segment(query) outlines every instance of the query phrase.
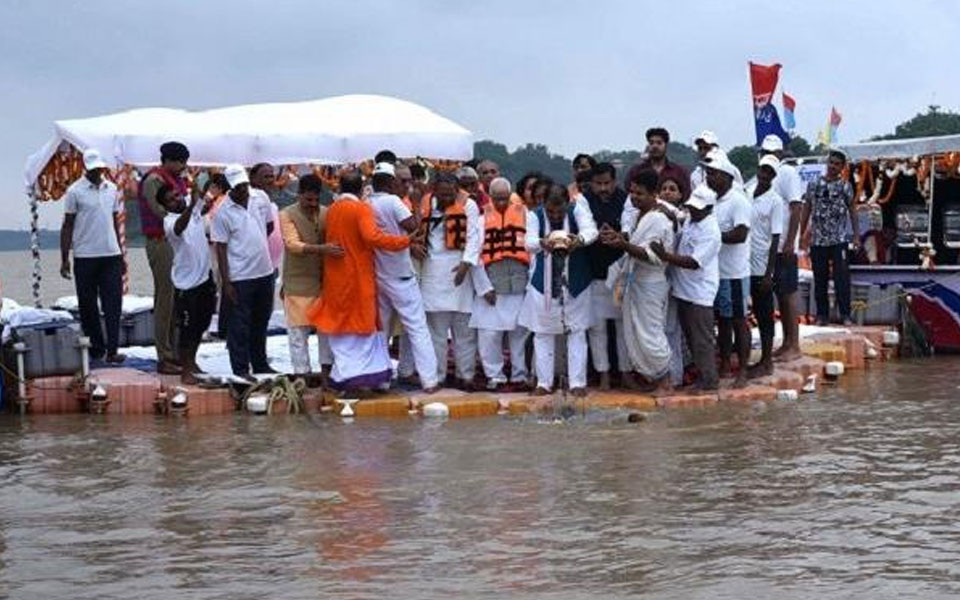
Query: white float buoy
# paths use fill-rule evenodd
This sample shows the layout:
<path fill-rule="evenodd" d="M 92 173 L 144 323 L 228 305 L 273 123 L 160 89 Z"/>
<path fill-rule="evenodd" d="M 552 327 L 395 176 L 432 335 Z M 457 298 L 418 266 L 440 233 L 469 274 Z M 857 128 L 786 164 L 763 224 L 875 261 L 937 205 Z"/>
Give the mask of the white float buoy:
<path fill-rule="evenodd" d="M 188 396 L 185 390 L 180 389 L 176 389 L 175 394 L 171 397 L 170 402 L 170 406 L 173 408 L 178 409 L 186 407 L 188 400 Z"/>
<path fill-rule="evenodd" d="M 824 366 L 824 371 L 827 376 L 835 378 L 840 376 L 844 374 L 845 370 L 844 363 L 837 361 L 827 362 Z"/>
<path fill-rule="evenodd" d="M 898 346 L 900 343 L 900 336 L 899 332 L 894 330 L 888 331 L 883 331 L 883 345 L 889 347 Z"/>
<path fill-rule="evenodd" d="M 268 398 L 266 394 L 255 394 L 248 397 L 246 401 L 246 408 L 248 412 L 255 414 L 264 414 L 267 412 Z"/>
<path fill-rule="evenodd" d="M 796 401 L 799 397 L 797 391 L 793 389 L 783 389 L 777 391 L 777 401 Z"/>
<path fill-rule="evenodd" d="M 826 363 L 824 367 L 826 374 L 832 376 L 838 376 L 843 375 L 845 370 L 844 363 L 837 361 L 832 361 Z"/>
<path fill-rule="evenodd" d="M 100 401 L 106 400 L 108 394 L 106 390 L 98 383 L 91 393 L 91 397 L 93 400 Z"/>
<path fill-rule="evenodd" d="M 352 417 L 356 414 L 353 409 L 353 405 L 359 401 L 359 399 L 338 399 L 337 401 L 343 405 L 343 407 L 339 413 L 341 417 Z"/>
<path fill-rule="evenodd" d="M 805 393 L 814 393 L 816 390 L 817 378 L 817 374 L 810 374 L 807 378 L 801 390 Z"/>
<path fill-rule="evenodd" d="M 874 345 L 868 342 L 866 346 L 866 350 L 865 357 L 868 359 L 874 359 L 878 358 L 879 354 L 877 350 Z"/>
<path fill-rule="evenodd" d="M 423 406 L 423 413 L 424 417 L 435 418 L 444 418 L 449 417 L 449 407 L 445 404 L 441 402 L 432 402 Z"/>

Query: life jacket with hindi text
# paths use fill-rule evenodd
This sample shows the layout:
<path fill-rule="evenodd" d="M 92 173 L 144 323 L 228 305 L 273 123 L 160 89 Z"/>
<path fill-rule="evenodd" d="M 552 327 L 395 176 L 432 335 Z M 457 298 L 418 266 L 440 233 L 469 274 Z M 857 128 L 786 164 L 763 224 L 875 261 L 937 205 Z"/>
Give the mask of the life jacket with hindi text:
<path fill-rule="evenodd" d="M 185 180 L 179 177 L 172 175 L 166 170 L 161 167 L 154 167 L 142 178 L 138 186 L 138 202 L 142 233 L 147 237 L 153 239 L 164 239 L 163 218 L 152 211 L 144 192 L 144 184 L 151 175 L 156 175 L 168 186 L 172 188 L 181 196 L 186 196 L 188 192 L 187 184 Z"/>
<path fill-rule="evenodd" d="M 427 194 L 421 200 L 421 235 L 427 240 L 430 231 L 439 226 L 444 226 L 444 243 L 447 250 L 464 250 L 467 234 L 467 219 L 465 211 L 465 203 L 468 198 L 467 194 L 459 194 L 455 202 L 446 208 L 441 216 L 433 217 L 433 194 Z"/>
<path fill-rule="evenodd" d="M 526 209 L 522 204 L 510 203 L 502 214 L 491 205 L 487 209 L 484 214 L 484 239 L 481 255 L 484 265 L 489 265 L 504 259 L 513 259 L 525 264 L 529 264 L 529 256 L 525 247 L 526 223 Z"/>

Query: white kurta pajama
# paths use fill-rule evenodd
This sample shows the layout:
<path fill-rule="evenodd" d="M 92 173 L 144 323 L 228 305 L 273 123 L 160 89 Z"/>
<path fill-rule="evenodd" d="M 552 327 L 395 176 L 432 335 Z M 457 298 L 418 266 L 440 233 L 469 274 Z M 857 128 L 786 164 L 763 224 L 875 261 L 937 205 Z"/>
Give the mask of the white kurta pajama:
<path fill-rule="evenodd" d="M 473 271 L 473 280 L 476 293 L 469 325 L 477 330 L 478 346 L 482 366 L 489 386 L 506 383 L 507 379 L 503 372 L 504 362 L 502 349 L 503 337 L 507 335 L 511 361 L 510 383 L 525 383 L 527 375 L 525 361 L 525 347 L 528 331 L 517 322 L 523 305 L 524 294 L 496 294 L 495 305 L 490 305 L 483 296 L 494 289 L 483 265 L 478 265 Z"/>
<path fill-rule="evenodd" d="M 647 379 L 658 380 L 669 372 L 672 351 L 666 333 L 669 291 L 669 285 L 665 272 L 666 267 L 650 249 L 650 244 L 656 240 L 669 249 L 674 247 L 673 224 L 667 216 L 658 211 L 650 211 L 642 216 L 630 234 L 630 244 L 647 250 L 649 260 L 641 260 L 627 255 L 616 264 L 616 272 L 608 280 L 615 280 L 622 286 L 623 294 L 621 305 L 627 354 L 633 367 Z"/>
<path fill-rule="evenodd" d="M 567 339 L 568 376 L 570 389 L 586 387 L 587 361 L 586 331 L 592 323 L 591 298 L 589 286 L 574 298 L 566 286 L 563 291 L 564 303 L 558 298 L 548 298 L 552 282 L 550 253 L 545 253 L 541 247 L 540 222 L 537 211 L 529 211 L 527 215 L 525 245 L 533 263 L 539 254 L 544 253 L 544 288 L 546 295 L 535 288 L 532 282 L 528 285 L 518 323 L 534 334 L 534 348 L 538 387 L 549 390 L 553 388 L 555 360 L 555 337 L 564 333 L 563 325 L 564 319 L 569 333 Z M 598 230 L 589 209 L 577 203 L 572 212 L 575 218 L 579 236 L 585 246 L 592 243 L 598 238 Z M 564 220 L 563 231 L 571 232 L 569 213 Z M 550 223 L 546 221 L 544 228 L 546 236 L 552 231 Z M 569 261 L 565 267 L 566 279 L 570 280 Z"/>
<path fill-rule="evenodd" d="M 437 365 L 425 316 L 420 287 L 416 278 L 413 263 L 408 249 L 397 252 L 376 249 L 375 254 L 378 294 L 378 312 L 386 346 L 394 313 L 400 319 L 422 386 L 425 390 L 436 386 Z M 412 215 L 398 196 L 382 193 L 372 193 L 367 200 L 373 208 L 378 227 L 386 233 L 396 235 L 406 233 L 399 224 Z"/>
<path fill-rule="evenodd" d="M 475 267 L 479 261 L 481 247 L 480 214 L 476 204 L 471 198 L 465 202 L 464 209 L 466 216 L 466 238 L 463 250 L 447 249 L 445 243 L 445 224 L 443 220 L 433 221 L 442 217 L 442 212 L 437 210 L 434 198 L 433 213 L 427 239 L 427 257 L 423 260 L 421 274 L 421 289 L 428 327 L 437 361 L 437 375 L 441 384 L 445 378 L 447 367 L 448 333 L 453 341 L 456 376 L 463 381 L 472 381 L 475 373 L 477 347 L 476 332 L 469 325 L 474 301 L 474 288 L 470 269 L 459 286 L 454 283 L 457 268 L 463 261 Z"/>

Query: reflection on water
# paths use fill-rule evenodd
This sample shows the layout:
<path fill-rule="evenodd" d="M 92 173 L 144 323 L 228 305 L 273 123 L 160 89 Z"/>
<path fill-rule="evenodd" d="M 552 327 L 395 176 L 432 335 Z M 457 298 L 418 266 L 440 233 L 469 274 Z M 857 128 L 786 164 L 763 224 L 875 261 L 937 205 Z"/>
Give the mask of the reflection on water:
<path fill-rule="evenodd" d="M 954 597 L 960 593 L 960 409 L 955 408 L 957 361 L 905 363 L 847 378 L 847 385 L 798 402 L 658 413 L 642 425 L 587 423 L 553 425 L 524 420 L 338 422 L 297 416 L 268 418 L 120 419 L 82 417 L 0 418 L 0 598 L 284 598 L 623 597 L 643 594 L 657 598 L 825 598 Z"/>

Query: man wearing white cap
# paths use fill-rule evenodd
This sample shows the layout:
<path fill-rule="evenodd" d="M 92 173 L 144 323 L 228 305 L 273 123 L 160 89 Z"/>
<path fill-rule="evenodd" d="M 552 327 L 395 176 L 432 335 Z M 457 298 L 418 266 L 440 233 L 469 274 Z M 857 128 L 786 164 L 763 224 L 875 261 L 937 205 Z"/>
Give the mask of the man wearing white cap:
<path fill-rule="evenodd" d="M 389 337 L 390 326 L 394 312 L 399 316 L 406 335 L 409 339 L 415 364 L 423 389 L 429 393 L 438 390 L 437 361 L 427 324 L 422 295 L 414 271 L 409 249 L 398 251 L 376 249 L 375 257 L 380 327 L 385 337 Z M 395 193 L 395 167 L 388 163 L 377 163 L 372 178 L 373 191 L 368 198 L 380 230 L 389 235 L 402 235 L 416 232 L 419 226 L 419 220 Z"/>
<path fill-rule="evenodd" d="M 721 149 L 717 135 L 713 132 L 709 130 L 704 130 L 694 140 L 694 145 L 697 152 L 699 161 L 703 161 L 712 150 L 717 149 Z M 691 183 L 691 189 L 706 184 L 706 173 L 704 168 L 699 163 L 691 173 L 690 179 Z M 740 169 L 735 167 L 735 181 L 739 186 L 743 186 L 744 182 Z"/>
<path fill-rule="evenodd" d="M 665 263 L 674 266 L 671 277 L 673 297 L 677 300 L 679 320 L 694 362 L 701 377 L 696 385 L 699 390 L 712 391 L 717 389 L 716 347 L 714 333 L 714 303 L 719 286 L 719 253 L 721 245 L 721 234 L 713 210 L 717 195 L 706 186 L 702 185 L 694 189 L 685 204 L 691 215 L 680 231 L 676 252 L 671 252 L 659 242 L 651 242 L 650 249 Z"/>
<path fill-rule="evenodd" d="M 698 156 L 698 161 L 703 161 L 711 150 L 719 147 L 719 142 L 715 133 L 709 130 L 703 130 L 694 140 L 694 146 Z M 706 185 L 706 176 L 704 167 L 698 164 L 691 173 L 690 179 L 691 189 L 694 189 L 700 185 Z"/>
<path fill-rule="evenodd" d="M 272 310 L 274 290 L 274 271 L 267 240 L 267 210 L 256 203 L 261 201 L 250 195 L 249 180 L 246 170 L 240 165 L 229 165 L 224 174 L 231 188 L 228 197 L 217 212 L 211 227 L 211 241 L 215 242 L 222 285 L 222 293 L 230 304 L 227 343 L 233 374 L 252 381 L 251 368 L 253 373 L 274 373 L 266 358 L 266 333 Z"/>
<path fill-rule="evenodd" d="M 107 165 L 97 150 L 89 149 L 82 154 L 85 174 L 67 189 L 64 199 L 64 219 L 60 235 L 61 263 L 60 273 L 66 280 L 71 278 L 69 255 L 73 248 L 73 268 L 82 330 L 91 341 L 91 357 L 95 359 L 105 358 L 106 362 L 114 364 L 123 362 L 125 357 L 117 352 L 122 301 L 122 278 L 124 266 L 119 242 L 118 215 L 124 211 L 122 199 L 115 185 L 103 176 Z M 101 326 L 101 309 L 106 331 L 106 344 Z"/>
<path fill-rule="evenodd" d="M 783 222 L 774 276 L 774 288 L 780 312 L 780 319 L 783 331 L 783 343 L 775 354 L 780 359 L 788 361 L 800 357 L 800 346 L 798 316 L 795 304 L 798 287 L 798 277 L 797 252 L 799 248 L 799 225 L 802 212 L 805 187 L 797 171 L 793 166 L 780 162 L 772 187 L 780 197 L 783 204 L 782 216 Z M 771 134 L 765 137 L 761 146 L 761 156 L 773 156 L 782 162 L 783 156 L 783 142 L 779 136 Z"/>
<path fill-rule="evenodd" d="M 702 163 L 706 169 L 707 185 L 717 194 L 716 217 L 722 236 L 722 244 L 719 255 L 719 269 L 720 283 L 715 304 L 718 321 L 718 338 L 720 354 L 720 376 L 730 372 L 731 339 L 732 335 L 737 351 L 739 368 L 734 387 L 746 386 L 747 370 L 751 339 L 750 329 L 746 319 L 748 297 L 750 286 L 750 243 L 749 236 L 752 213 L 749 201 L 735 184 L 736 168 L 723 151 L 714 148 Z"/>
<path fill-rule="evenodd" d="M 773 374 L 772 348 L 774 333 L 773 281 L 780 238 L 782 237 L 784 203 L 772 184 L 781 162 L 770 153 L 760 159 L 755 184 L 748 192 L 752 205 L 752 216 L 750 228 L 750 262 L 752 311 L 757 321 L 761 343 L 761 361 L 749 369 L 748 376 L 753 377 Z"/>

